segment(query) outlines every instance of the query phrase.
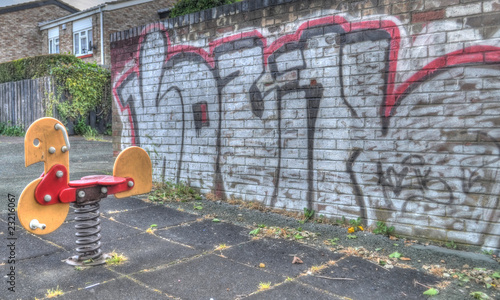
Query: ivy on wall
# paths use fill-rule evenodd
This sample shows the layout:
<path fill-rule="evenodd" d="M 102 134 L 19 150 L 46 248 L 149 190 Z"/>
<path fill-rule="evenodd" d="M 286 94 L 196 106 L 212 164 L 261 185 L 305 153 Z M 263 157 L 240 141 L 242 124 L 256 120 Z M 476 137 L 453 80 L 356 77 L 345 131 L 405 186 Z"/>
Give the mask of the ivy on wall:
<path fill-rule="evenodd" d="M 79 61 L 70 63 L 63 63 L 51 69 L 49 74 L 55 78 L 59 88 L 55 99 L 57 102 L 57 109 L 63 120 L 69 118 L 76 119 L 80 116 L 87 116 L 92 110 L 111 111 L 111 96 L 109 92 L 110 80 L 110 71 L 99 66 L 95 63 L 86 63 L 80 60 Z M 65 97 L 66 101 L 61 101 L 61 96 Z"/>
<path fill-rule="evenodd" d="M 51 93 L 47 95 L 48 99 L 46 110 L 46 116 L 52 116 L 53 107 L 55 106 L 60 116 L 61 121 L 65 122 L 68 119 L 76 120 L 82 117 L 85 119 L 92 110 L 98 111 L 106 115 L 111 114 L 111 95 L 110 90 L 111 76 L 110 71 L 94 63 L 86 63 L 72 55 L 56 54 L 51 54 L 25 58 L 5 63 L 0 64 L 0 83 L 30 79 L 46 76 L 50 76 L 54 77 L 57 83 L 58 87 L 55 94 Z"/>
<path fill-rule="evenodd" d="M 219 6 L 233 3 L 243 1 L 241 0 L 179 0 L 174 6 L 171 11 L 170 16 L 171 18 L 196 12 L 208 9 Z"/>
<path fill-rule="evenodd" d="M 0 83 L 16 81 L 27 79 L 31 79 L 39 77 L 47 76 L 52 68 L 63 63 L 67 64 L 80 62 L 81 60 L 71 55 L 54 54 L 50 55 L 43 55 L 24 58 L 0 64 Z"/>

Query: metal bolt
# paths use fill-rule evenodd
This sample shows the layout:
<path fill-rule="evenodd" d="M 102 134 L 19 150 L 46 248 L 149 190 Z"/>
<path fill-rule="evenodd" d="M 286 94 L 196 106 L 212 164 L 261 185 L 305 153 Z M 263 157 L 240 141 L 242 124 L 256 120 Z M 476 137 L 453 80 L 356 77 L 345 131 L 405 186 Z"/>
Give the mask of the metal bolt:
<path fill-rule="evenodd" d="M 50 202 L 52 198 L 51 197 L 51 196 L 47 194 L 47 195 L 44 196 L 44 201 L 46 202 Z"/>
<path fill-rule="evenodd" d="M 49 151 L 50 154 L 54 154 L 56 151 L 57 150 L 53 147 L 50 147 L 48 151 Z"/>
<path fill-rule="evenodd" d="M 36 219 L 32 219 L 29 225 L 29 227 L 33 230 L 34 230 L 38 228 L 42 229 L 43 231 L 46 227 L 46 225 L 44 224 L 38 223 L 40 222 Z"/>
<path fill-rule="evenodd" d="M 64 174 L 63 171 L 60 170 L 56 172 L 56 176 L 57 178 L 61 178 Z"/>
<path fill-rule="evenodd" d="M 82 198 L 85 197 L 85 192 L 83 191 L 79 191 L 78 193 L 78 197 Z"/>
<path fill-rule="evenodd" d="M 130 187 L 133 187 L 134 186 L 134 182 L 132 181 L 128 181 L 127 185 Z"/>
<path fill-rule="evenodd" d="M 106 187 L 102 187 L 101 189 L 101 193 L 105 194 L 106 192 L 107 194 L 108 189 Z"/>
<path fill-rule="evenodd" d="M 64 153 L 68 151 L 68 148 L 66 146 L 62 146 L 61 151 Z"/>

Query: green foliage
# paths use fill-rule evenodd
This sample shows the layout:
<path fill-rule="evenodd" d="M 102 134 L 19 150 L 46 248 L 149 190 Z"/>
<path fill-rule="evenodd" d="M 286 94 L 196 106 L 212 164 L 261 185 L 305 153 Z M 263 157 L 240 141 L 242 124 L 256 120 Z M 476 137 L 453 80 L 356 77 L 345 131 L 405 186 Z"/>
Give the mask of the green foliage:
<path fill-rule="evenodd" d="M 351 219 L 349 222 L 349 223 L 352 227 L 357 228 L 360 226 L 362 226 L 362 221 L 360 217 L 356 218 L 358 219 Z"/>
<path fill-rule="evenodd" d="M 396 252 L 391 253 L 389 256 L 390 258 L 394 258 L 399 259 L 402 255 L 402 254 L 396 251 Z"/>
<path fill-rule="evenodd" d="M 495 272 L 490 276 L 496 279 L 500 279 L 500 271 L 497 271 Z"/>
<path fill-rule="evenodd" d="M 254 235 L 254 236 L 260 233 L 261 229 L 260 228 L 256 228 L 258 229 L 255 229 L 249 232 L 250 235 Z"/>
<path fill-rule="evenodd" d="M 338 244 L 337 243 L 339 240 L 339 238 L 334 238 L 332 239 L 328 239 L 327 241 L 330 245 L 334 246 Z"/>
<path fill-rule="evenodd" d="M 172 18 L 204 10 L 219 6 L 239 2 L 242 0 L 179 0 L 174 6 L 171 11 L 170 16 Z"/>
<path fill-rule="evenodd" d="M 353 235 L 349 234 L 345 236 L 349 239 L 354 239 L 359 238 L 355 235 Z"/>
<path fill-rule="evenodd" d="M 11 123 L 4 123 L 0 122 L 0 135 L 13 136 L 23 136 L 26 134 L 25 133 L 24 129 L 20 126 L 14 125 L 9 124 Z"/>
<path fill-rule="evenodd" d="M 437 289 L 433 288 L 429 288 L 427 291 L 423 292 L 424 295 L 433 296 L 437 295 L 440 292 Z"/>
<path fill-rule="evenodd" d="M 309 220 L 312 219 L 315 213 L 315 210 L 304 207 L 304 219 L 298 222 L 302 224 L 303 224 Z"/>
<path fill-rule="evenodd" d="M 376 223 L 376 227 L 373 231 L 374 234 L 379 234 L 388 236 L 392 234 L 395 230 L 394 226 L 386 227 L 388 226 L 384 223 L 386 222 L 379 221 Z"/>
<path fill-rule="evenodd" d="M 452 249 L 457 249 L 457 244 L 453 241 L 448 241 L 450 242 L 446 242 L 445 245 L 447 248 Z"/>
<path fill-rule="evenodd" d="M 148 198 L 151 201 L 163 202 L 164 201 L 172 201 L 185 202 L 195 200 L 201 200 L 201 196 L 191 187 L 184 182 L 177 183 L 165 182 L 166 183 L 157 184 L 154 189 L 150 194 Z"/>
<path fill-rule="evenodd" d="M 106 95 L 105 91 L 110 85 L 110 72 L 106 69 L 99 66 L 95 63 L 87 63 L 80 61 L 68 64 L 63 63 L 50 69 L 50 75 L 54 76 L 58 84 L 63 87 L 62 92 L 58 92 L 56 99 L 61 99 L 62 94 L 68 99 L 65 101 L 60 101 L 56 106 L 60 115 L 63 120 L 70 118 L 76 119 L 81 116 L 86 117 L 90 111 L 99 108 L 105 111 L 110 111 L 111 101 L 110 94 Z"/>
<path fill-rule="evenodd" d="M 72 55 L 52 54 L 50 55 L 44 55 L 24 58 L 0 64 L 0 83 L 30 79 L 49 75 L 51 69 L 63 63 L 68 64 L 79 62 L 81 60 Z"/>
<path fill-rule="evenodd" d="M 490 299 L 490 297 L 484 293 L 479 291 L 474 291 L 476 292 L 471 292 L 470 295 L 471 296 L 475 299 L 485 300 Z"/>
<path fill-rule="evenodd" d="M 53 107 L 57 108 L 60 118 L 63 122 L 68 118 L 77 119 L 81 117 L 86 118 L 91 110 L 103 112 L 105 118 L 111 111 L 111 94 L 110 90 L 111 82 L 111 75 L 109 70 L 99 66 L 95 63 L 86 63 L 73 55 L 51 54 L 24 58 L 0 64 L 0 83 L 30 79 L 46 76 L 53 76 L 59 86 L 56 94 L 50 93 L 47 96 L 48 100 L 46 104 L 46 116 L 53 116 Z M 79 134 L 85 134 L 85 131 Z"/>

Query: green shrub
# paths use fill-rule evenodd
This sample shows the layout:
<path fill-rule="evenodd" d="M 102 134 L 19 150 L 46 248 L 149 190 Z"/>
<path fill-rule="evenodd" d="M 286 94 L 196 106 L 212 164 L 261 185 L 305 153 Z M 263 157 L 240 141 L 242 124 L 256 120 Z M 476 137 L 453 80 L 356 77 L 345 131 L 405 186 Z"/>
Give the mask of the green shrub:
<path fill-rule="evenodd" d="M 394 233 L 395 229 L 395 227 L 393 226 L 388 227 L 383 221 L 377 221 L 376 226 L 376 227 L 373 231 L 374 234 L 379 234 L 389 236 Z"/>
<path fill-rule="evenodd" d="M 111 79 L 110 71 L 94 63 L 85 63 L 80 59 L 72 55 L 60 54 L 50 54 L 24 58 L 0 64 L 0 83 L 30 79 L 47 76 L 53 76 L 59 86 L 56 95 L 47 95 L 49 99 L 47 105 L 47 116 L 53 117 L 52 112 L 52 107 L 56 107 L 62 121 L 65 122 L 67 118 L 75 119 L 82 118 L 86 118 L 91 110 L 102 111 L 105 118 L 111 111 L 111 95 L 110 91 Z M 78 134 L 85 134 L 84 130 Z"/>
<path fill-rule="evenodd" d="M 242 1 L 240 0 L 179 0 L 174 6 L 171 11 L 170 16 L 171 18 L 188 14 L 204 10 L 223 5 L 230 4 Z"/>
<path fill-rule="evenodd" d="M 20 126 L 8 124 L 0 122 L 0 135 L 13 136 L 23 136 L 26 134 L 25 133 L 24 129 Z"/>
<path fill-rule="evenodd" d="M 81 60 L 72 55 L 56 54 L 50 54 L 24 58 L 0 64 L 0 83 L 30 79 L 41 77 L 49 75 L 51 69 L 63 63 L 67 64 L 71 63 L 75 63 Z"/>
<path fill-rule="evenodd" d="M 106 87 L 110 85 L 110 71 L 97 65 L 96 63 L 86 63 L 80 60 L 69 64 L 63 63 L 50 69 L 50 75 L 54 76 L 58 85 L 65 88 L 59 90 L 55 100 L 59 102 L 56 107 L 62 119 L 70 118 L 75 119 L 79 117 L 87 117 L 90 111 L 97 108 L 101 108 L 103 110 L 109 112 L 111 108 L 111 95 L 105 95 Z M 67 99 L 66 101 L 60 101 L 63 92 Z"/>

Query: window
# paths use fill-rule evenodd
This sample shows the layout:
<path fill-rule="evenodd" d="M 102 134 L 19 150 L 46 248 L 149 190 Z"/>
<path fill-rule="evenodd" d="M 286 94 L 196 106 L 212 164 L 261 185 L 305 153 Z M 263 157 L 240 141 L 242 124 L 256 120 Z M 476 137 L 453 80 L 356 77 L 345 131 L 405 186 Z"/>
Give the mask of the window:
<path fill-rule="evenodd" d="M 77 56 L 81 56 L 91 54 L 93 53 L 93 40 L 92 21 L 91 17 L 73 22 L 73 44 L 74 54 Z"/>
<path fill-rule="evenodd" d="M 58 53 L 59 53 L 59 27 L 55 27 L 48 30 L 48 46 L 49 54 Z"/>

